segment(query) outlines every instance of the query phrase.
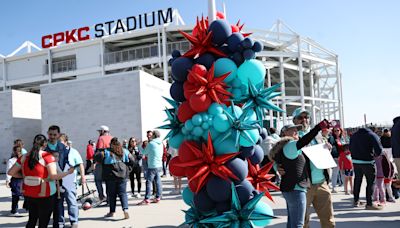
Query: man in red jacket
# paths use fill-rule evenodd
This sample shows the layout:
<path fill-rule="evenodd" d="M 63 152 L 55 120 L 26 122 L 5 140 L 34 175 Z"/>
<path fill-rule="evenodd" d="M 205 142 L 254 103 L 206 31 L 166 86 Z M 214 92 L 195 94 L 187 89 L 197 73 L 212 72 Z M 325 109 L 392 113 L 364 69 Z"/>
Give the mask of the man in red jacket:
<path fill-rule="evenodd" d="M 86 164 L 85 173 L 87 174 L 91 173 L 92 169 L 91 170 L 94 154 L 94 142 L 91 140 L 89 140 L 86 150 Z M 90 173 L 89 171 L 90 169 Z"/>

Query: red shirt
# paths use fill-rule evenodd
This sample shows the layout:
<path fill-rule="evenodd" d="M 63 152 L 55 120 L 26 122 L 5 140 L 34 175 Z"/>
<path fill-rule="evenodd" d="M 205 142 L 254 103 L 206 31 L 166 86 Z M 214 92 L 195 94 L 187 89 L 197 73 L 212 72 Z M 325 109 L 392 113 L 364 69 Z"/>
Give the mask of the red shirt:
<path fill-rule="evenodd" d="M 41 185 L 34 186 L 30 186 L 23 183 L 23 191 L 24 196 L 35 198 L 41 198 L 48 197 L 55 194 L 56 190 L 55 181 L 53 180 L 49 180 L 49 174 L 47 168 L 48 164 L 55 162 L 55 159 L 52 154 L 44 151 L 39 151 L 39 162 L 35 165 L 33 169 L 31 170 L 28 165 L 30 159 L 29 154 L 24 156 L 26 157 L 22 165 L 21 162 L 22 157 L 18 158 L 17 163 L 18 165 L 22 166 L 22 171 L 24 178 L 29 177 L 36 177 L 41 178 L 45 180 L 45 191 L 44 195 L 40 195 L 41 189 Z"/>
<path fill-rule="evenodd" d="M 112 138 L 114 138 L 110 135 L 103 135 L 99 137 L 97 142 L 96 147 L 98 149 L 105 149 L 110 148 L 110 144 Z"/>
<path fill-rule="evenodd" d="M 87 145 L 86 154 L 86 160 L 93 160 L 94 152 L 93 146 L 89 144 Z"/>
<path fill-rule="evenodd" d="M 346 155 L 351 155 L 350 151 L 346 150 L 348 151 L 342 151 L 340 152 L 338 161 L 339 165 L 339 169 L 342 170 L 349 170 L 353 169 L 353 167 L 352 160 Z"/>

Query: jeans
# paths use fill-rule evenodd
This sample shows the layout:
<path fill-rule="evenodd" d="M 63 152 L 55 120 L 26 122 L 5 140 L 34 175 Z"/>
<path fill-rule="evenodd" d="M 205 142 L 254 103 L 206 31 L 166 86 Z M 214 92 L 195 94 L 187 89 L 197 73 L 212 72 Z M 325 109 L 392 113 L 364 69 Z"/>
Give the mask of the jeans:
<path fill-rule="evenodd" d="M 89 172 L 88 172 L 91 168 L 92 164 L 92 160 L 86 160 L 86 163 L 85 174 L 89 174 Z"/>
<path fill-rule="evenodd" d="M 288 215 L 287 228 L 302 228 L 304 224 L 304 220 L 306 211 L 306 192 L 297 190 L 292 190 L 294 191 L 286 192 L 282 192 L 284 198 L 285 198 L 286 202 Z"/>
<path fill-rule="evenodd" d="M 373 190 L 375 182 L 376 171 L 375 166 L 374 164 L 354 164 L 354 171 L 355 175 L 354 186 L 354 202 L 358 202 L 359 200 L 360 189 L 361 187 L 362 181 L 364 174 L 366 177 L 367 182 L 366 193 L 367 206 L 372 206 L 372 198 Z"/>
<path fill-rule="evenodd" d="M 103 181 L 101 180 L 95 180 L 95 184 L 97 189 L 99 198 L 102 199 L 105 197 L 103 187 Z"/>
<path fill-rule="evenodd" d="M 136 168 L 135 166 L 130 174 L 130 182 L 132 194 L 136 193 L 135 192 L 135 179 L 137 183 L 137 193 L 139 193 L 140 195 L 141 189 L 141 176 L 142 168 L 141 166 L 137 166 Z"/>
<path fill-rule="evenodd" d="M 39 220 L 39 228 L 47 228 L 51 215 L 53 207 L 53 202 L 54 196 L 49 196 L 51 197 L 41 198 L 37 198 L 25 197 L 26 200 L 28 205 L 29 215 L 29 219 L 26 228 L 35 228 L 36 224 L 37 224 L 37 220 Z"/>
<path fill-rule="evenodd" d="M 76 188 L 74 189 L 65 189 L 64 187 L 65 192 L 61 194 L 61 203 L 57 206 L 59 206 L 59 224 L 62 224 L 64 227 L 65 222 L 64 213 L 64 199 L 67 203 L 67 206 L 70 224 L 78 224 L 79 210 L 76 198 Z"/>
<path fill-rule="evenodd" d="M 332 185 L 332 189 L 336 189 L 335 188 L 338 182 L 339 167 L 337 166 L 333 168 L 332 169 L 332 177 L 331 181 Z M 338 164 L 338 159 L 336 158 L 334 159 L 336 164 Z"/>
<path fill-rule="evenodd" d="M 146 193 L 145 198 L 146 200 L 150 199 L 151 195 L 152 185 L 153 180 L 155 180 L 156 184 L 156 198 L 160 198 L 162 194 L 162 188 L 161 179 L 159 173 L 161 168 L 149 168 L 146 173 Z"/>
<path fill-rule="evenodd" d="M 126 179 L 117 179 L 113 180 L 106 180 L 106 184 L 108 201 L 110 209 L 110 213 L 114 213 L 116 210 L 116 200 L 118 194 L 118 198 L 119 197 L 123 211 L 129 210 L 128 209 L 128 201 L 127 197 L 126 188 L 127 182 L 126 184 Z"/>
<path fill-rule="evenodd" d="M 13 195 L 12 196 L 12 200 L 11 213 L 13 213 L 13 214 L 17 212 L 18 208 L 18 204 L 20 197 L 21 196 Z"/>

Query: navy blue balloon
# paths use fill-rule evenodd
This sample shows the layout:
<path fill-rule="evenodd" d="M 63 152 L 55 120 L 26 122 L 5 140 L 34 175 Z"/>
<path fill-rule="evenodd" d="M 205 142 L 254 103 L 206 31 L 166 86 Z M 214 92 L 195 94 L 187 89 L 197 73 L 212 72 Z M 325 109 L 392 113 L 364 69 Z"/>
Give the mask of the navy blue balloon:
<path fill-rule="evenodd" d="M 262 51 L 263 49 L 263 44 L 259 41 L 255 41 L 253 47 L 252 46 L 253 51 L 258 52 Z"/>
<path fill-rule="evenodd" d="M 176 81 L 171 85 L 170 90 L 170 94 L 173 99 L 178 102 L 182 102 L 186 100 L 184 96 L 184 94 L 183 83 Z"/>
<path fill-rule="evenodd" d="M 203 65 L 208 69 L 210 69 L 212 65 L 215 61 L 216 60 L 214 56 L 212 54 L 208 53 L 204 53 L 204 54 L 200 56 L 196 59 L 195 58 L 195 63 Z"/>
<path fill-rule="evenodd" d="M 232 33 L 232 30 L 230 24 L 225 20 L 214 20 L 210 25 L 208 29 L 208 31 L 211 31 L 212 33 L 212 43 L 219 46 L 223 44 L 226 40 Z"/>
<path fill-rule="evenodd" d="M 264 157 L 264 153 L 262 147 L 259 145 L 255 145 L 255 150 L 253 155 L 249 158 L 252 164 L 255 165 L 261 163 L 261 161 L 262 161 Z"/>
<path fill-rule="evenodd" d="M 235 52 L 232 57 L 232 60 L 237 64 L 235 65 L 240 66 L 244 61 L 244 59 L 241 53 L 239 52 Z"/>
<path fill-rule="evenodd" d="M 254 42 L 251 38 L 247 37 L 242 41 L 241 45 L 242 43 L 243 48 L 247 49 L 251 49 L 253 47 L 254 43 Z"/>
<path fill-rule="evenodd" d="M 231 181 L 224 180 L 216 176 L 212 176 L 208 181 L 206 185 L 207 194 L 213 201 L 218 202 L 228 201 L 231 197 Z"/>
<path fill-rule="evenodd" d="M 208 195 L 204 187 L 203 189 L 199 191 L 199 193 L 194 195 L 194 204 L 195 206 L 199 211 L 206 212 L 213 210 L 215 207 L 215 202 L 211 200 L 211 199 Z"/>
<path fill-rule="evenodd" d="M 254 154 L 255 148 L 254 146 L 249 146 L 251 147 L 241 147 L 240 150 L 241 152 L 239 156 L 241 158 L 246 158 L 250 157 Z"/>
<path fill-rule="evenodd" d="M 231 208 L 231 201 L 224 201 L 226 202 L 222 202 L 216 203 L 216 208 L 215 208 L 218 214 L 221 214 L 225 212 L 230 210 Z"/>
<path fill-rule="evenodd" d="M 239 158 L 235 158 L 226 163 L 226 165 L 235 175 L 239 180 L 235 180 L 235 182 L 244 180 L 247 177 L 248 173 L 248 168 L 247 161 L 245 161 Z"/>
<path fill-rule="evenodd" d="M 232 53 L 227 45 L 223 45 L 225 46 L 218 47 L 218 49 L 228 55 L 230 55 Z"/>
<path fill-rule="evenodd" d="M 243 41 L 244 37 L 243 36 L 240 32 L 235 32 L 237 33 L 233 33 L 228 37 L 227 42 L 229 48 L 232 52 L 236 52 L 239 44 Z"/>
<path fill-rule="evenodd" d="M 253 59 L 256 57 L 255 52 L 251 49 L 246 49 L 243 51 L 243 55 L 244 59 L 248 60 Z"/>
<path fill-rule="evenodd" d="M 268 135 L 268 132 L 266 128 L 263 128 L 260 134 L 260 135 L 264 141 L 267 137 Z"/>
<path fill-rule="evenodd" d="M 254 188 L 250 182 L 246 179 L 243 181 L 235 186 L 240 202 L 242 206 L 246 204 L 248 202 L 253 198 L 255 189 Z"/>
<path fill-rule="evenodd" d="M 191 59 L 184 57 L 179 57 L 174 61 L 173 61 L 171 69 L 172 73 L 172 76 L 175 81 L 184 82 L 186 81 L 188 73 L 188 70 L 192 68 L 193 64 L 193 62 Z"/>
<path fill-rule="evenodd" d="M 181 56 L 181 54 L 179 50 L 175 50 L 171 53 L 172 57 L 176 58 Z"/>

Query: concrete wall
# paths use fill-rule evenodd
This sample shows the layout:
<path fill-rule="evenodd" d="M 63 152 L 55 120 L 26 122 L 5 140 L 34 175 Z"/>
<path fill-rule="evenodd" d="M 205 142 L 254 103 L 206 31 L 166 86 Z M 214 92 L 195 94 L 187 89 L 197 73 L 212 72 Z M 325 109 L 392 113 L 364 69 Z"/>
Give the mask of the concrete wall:
<path fill-rule="evenodd" d="M 100 59 L 100 46 L 95 44 L 94 45 L 88 46 L 83 47 L 76 49 L 77 69 L 82 69 L 87 68 L 100 66 L 101 64 Z"/>
<path fill-rule="evenodd" d="M 97 140 L 98 134 L 96 130 L 102 125 L 107 125 L 111 130 L 111 134 L 121 139 L 127 139 L 132 136 L 140 138 L 144 136 L 143 131 L 154 128 L 160 124 L 166 117 L 163 112 L 159 111 L 166 105 L 160 106 L 162 100 L 161 95 L 167 96 L 169 92 L 168 88 L 169 84 L 153 76 L 140 71 L 119 74 L 92 79 L 84 79 L 50 84 L 41 86 L 42 104 L 42 130 L 44 134 L 50 125 L 55 124 L 61 126 L 61 131 L 67 133 L 73 142 L 73 146 L 84 156 L 87 143 L 89 139 Z M 143 96 L 147 96 L 145 101 Z"/>
<path fill-rule="evenodd" d="M 40 115 L 41 111 L 40 100 L 40 95 L 31 93 L 12 90 L 13 91 L 7 91 L 0 93 L 0 102 L 1 106 L 0 113 L 0 171 L 1 173 L 5 172 L 6 166 L 5 162 L 10 156 L 12 151 L 13 141 L 18 138 L 22 139 L 25 143 L 25 147 L 28 151 L 31 148 L 33 137 L 37 134 L 41 132 L 41 124 Z"/>
<path fill-rule="evenodd" d="M 46 59 L 48 59 L 48 55 L 40 55 L 38 56 L 31 56 L 33 57 L 23 59 L 15 60 L 8 62 L 7 63 L 7 72 L 8 80 L 24 79 L 27 78 L 38 76 L 42 76 L 44 72 L 44 66 L 46 63 Z"/>

